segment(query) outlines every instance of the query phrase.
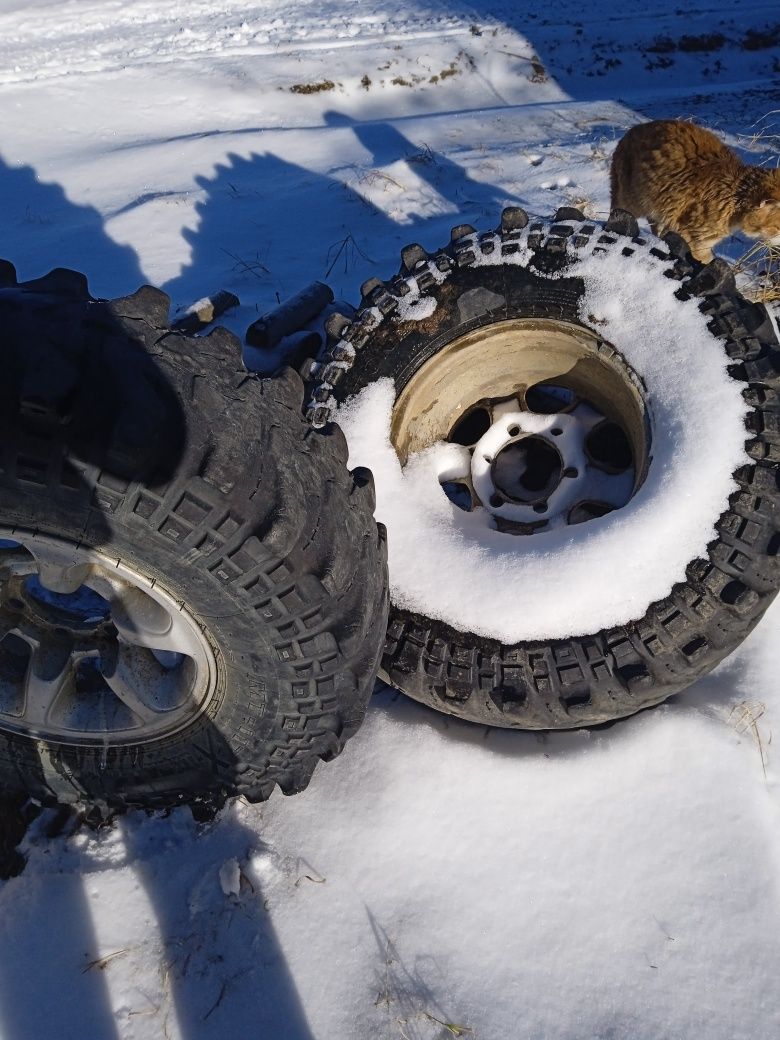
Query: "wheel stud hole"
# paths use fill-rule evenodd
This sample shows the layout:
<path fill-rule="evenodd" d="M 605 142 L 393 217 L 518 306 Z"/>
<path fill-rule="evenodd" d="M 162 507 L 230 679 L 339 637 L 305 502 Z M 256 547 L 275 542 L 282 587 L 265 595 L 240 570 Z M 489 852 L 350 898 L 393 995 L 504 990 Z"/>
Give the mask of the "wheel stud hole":
<path fill-rule="evenodd" d="M 511 425 L 507 431 L 508 435 L 512 437 L 516 437 L 520 432 L 520 427 L 516 425 Z"/>
<path fill-rule="evenodd" d="M 544 503 L 538 503 L 533 506 L 533 511 L 538 514 L 542 514 L 548 511 L 548 505 L 545 501 Z"/>
<path fill-rule="evenodd" d="M 551 429 L 551 435 L 556 436 L 560 436 L 563 432 L 561 428 L 559 427 L 555 427 Z"/>
<path fill-rule="evenodd" d="M 568 478 L 576 478 L 579 474 L 578 470 L 574 467 L 567 467 L 563 472 L 562 476 Z"/>
<path fill-rule="evenodd" d="M 493 494 L 490 498 L 489 502 L 492 507 L 498 508 L 504 504 L 504 500 L 502 496 L 497 494 Z"/>

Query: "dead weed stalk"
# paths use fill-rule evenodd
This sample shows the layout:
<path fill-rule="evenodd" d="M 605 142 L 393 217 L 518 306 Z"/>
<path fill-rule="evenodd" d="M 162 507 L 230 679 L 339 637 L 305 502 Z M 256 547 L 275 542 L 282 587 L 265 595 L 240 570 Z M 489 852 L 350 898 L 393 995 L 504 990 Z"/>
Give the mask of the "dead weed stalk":
<path fill-rule="evenodd" d="M 754 302 L 765 303 L 780 300 L 780 246 L 765 242 L 757 242 L 735 261 L 734 267 L 735 273 L 743 275 L 741 293 Z"/>
<path fill-rule="evenodd" d="M 352 234 L 348 232 L 344 238 L 334 243 L 329 247 L 326 259 L 327 268 L 324 278 L 328 277 L 341 260 L 343 266 L 343 273 L 348 274 L 351 268 L 355 267 L 359 258 L 369 263 L 375 263 L 356 242 Z"/>
<path fill-rule="evenodd" d="M 728 720 L 738 734 L 749 733 L 753 738 L 759 751 L 764 778 L 767 779 L 767 761 L 764 744 L 758 724 L 767 709 L 763 703 L 744 701 L 734 706 Z M 772 743 L 772 735 L 770 730 L 767 746 Z"/>

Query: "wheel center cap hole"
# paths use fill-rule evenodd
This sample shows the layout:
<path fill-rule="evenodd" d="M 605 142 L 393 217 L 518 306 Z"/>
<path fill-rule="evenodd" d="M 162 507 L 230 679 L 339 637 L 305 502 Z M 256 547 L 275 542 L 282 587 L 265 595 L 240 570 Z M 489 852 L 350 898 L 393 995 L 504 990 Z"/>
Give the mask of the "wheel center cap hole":
<path fill-rule="evenodd" d="M 509 444 L 497 454 L 492 464 L 493 482 L 497 490 L 508 500 L 521 503 L 533 503 L 545 501 L 561 481 L 564 467 L 561 455 L 547 440 L 539 436 L 529 436 Z"/>

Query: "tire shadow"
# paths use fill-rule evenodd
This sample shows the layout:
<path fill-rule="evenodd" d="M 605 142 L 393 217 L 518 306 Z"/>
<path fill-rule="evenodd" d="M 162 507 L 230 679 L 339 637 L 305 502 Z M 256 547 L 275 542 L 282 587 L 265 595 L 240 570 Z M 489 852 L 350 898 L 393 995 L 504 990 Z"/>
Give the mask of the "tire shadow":
<path fill-rule="evenodd" d="M 95 207 L 73 203 L 59 184 L 43 181 L 31 166 L 11 166 L 0 156 L 0 197 L 3 203 L 3 232 L 0 254 L 15 264 L 21 279 L 37 278 L 54 266 L 85 271 L 100 294 L 120 296 L 134 290 L 145 282 L 137 254 L 131 247 L 117 243 L 107 233 L 102 215 Z"/>
<path fill-rule="evenodd" d="M 416 239 L 432 251 L 448 242 L 451 226 L 470 221 L 498 220 L 501 208 L 510 199 L 499 187 L 471 179 L 463 168 L 441 153 L 414 143 L 387 120 L 360 122 L 334 110 L 325 114 L 326 127 L 333 139 L 331 172 L 319 174 L 272 153 L 228 154 L 212 176 L 195 178 L 203 197 L 195 206 L 196 229 L 181 232 L 190 250 L 190 260 L 178 276 L 162 286 L 176 304 L 185 304 L 214 291 L 215 268 L 225 287 L 256 302 L 258 309 L 270 309 L 314 280 L 326 280 L 337 296 L 357 303 L 360 284 L 373 275 L 388 279 L 398 270 L 400 247 Z M 391 199 L 402 194 L 405 186 L 383 171 L 395 163 L 403 163 L 409 183 L 437 192 L 437 205 L 395 212 Z M 377 184 L 388 190 L 387 210 L 372 202 Z M 356 140 L 366 152 L 365 158 L 352 164 Z"/>

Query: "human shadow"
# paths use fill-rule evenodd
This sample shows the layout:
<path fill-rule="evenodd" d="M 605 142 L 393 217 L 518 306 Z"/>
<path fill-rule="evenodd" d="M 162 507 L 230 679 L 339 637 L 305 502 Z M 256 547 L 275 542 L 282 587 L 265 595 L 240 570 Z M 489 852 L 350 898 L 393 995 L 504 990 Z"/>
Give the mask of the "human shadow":
<path fill-rule="evenodd" d="M 98 1040 L 112 1040 L 118 1036 L 105 975 L 99 970 L 88 970 L 90 962 L 98 959 L 97 942 L 83 876 L 68 876 L 37 872 L 4 881 L 0 888 L 0 940 L 4 952 L 0 960 L 0 1032 L 10 1040 L 24 1040 L 56 1034 L 64 1040 L 83 1040 L 86 1036 Z"/>
<path fill-rule="evenodd" d="M 272 296 L 293 291 L 310 279 L 327 277 L 355 299 L 357 287 L 371 272 L 373 253 L 392 252 L 394 267 L 401 243 L 418 236 L 435 249 L 449 225 L 497 209 L 498 190 L 475 182 L 445 156 L 416 146 L 388 123 L 358 124 L 344 118 L 340 122 L 368 151 L 367 171 L 402 159 L 443 199 L 437 213 L 414 213 L 403 227 L 360 192 L 360 169 L 351 185 L 339 177 L 316 174 L 272 155 L 230 156 L 214 177 L 198 180 L 205 197 L 198 206 L 199 230 L 186 233 L 193 261 L 166 289 L 186 302 L 215 288 L 204 280 L 217 255 L 223 256 L 226 271 Z M 94 488 L 98 477 L 163 487 L 191 440 L 188 414 L 158 361 L 141 342 L 135 350 L 125 317 L 132 296 L 117 305 L 91 303 L 86 284 L 71 279 L 69 312 L 55 308 L 40 337 L 28 308 L 16 309 L 11 339 L 30 341 L 29 352 L 16 356 L 0 389 L 0 440 L 13 441 L 21 401 L 35 388 L 35 405 L 25 419 L 35 427 L 55 415 L 61 418 L 62 449 L 73 480 L 58 508 L 102 544 L 110 544 L 111 529 Z M 142 882 L 158 923 L 172 1007 L 183 1037 L 223 1036 L 227 1008 L 231 1027 L 240 1019 L 241 1033 L 266 1032 L 283 1040 L 308 1040 L 310 1034 L 297 992 L 265 907 L 261 877 L 252 878 L 250 851 L 259 845 L 256 833 L 233 816 L 213 832 L 191 824 L 183 838 L 196 844 L 199 853 L 186 861 L 149 839 L 165 825 L 131 816 L 121 823 L 128 858 Z M 0 1019 L 7 1040 L 50 1033 L 52 1008 L 56 1008 L 61 1036 L 112 1038 L 119 1032 L 91 914 L 91 903 L 79 878 L 72 877 L 53 895 L 59 928 L 58 943 L 43 942 L 52 908 L 50 899 L 27 901 L 24 916 L 14 912 L 26 884 L 41 886 L 46 879 L 35 870 L 6 882 L 0 892 L 6 948 L 18 948 L 20 956 L 0 960 Z M 96 210 L 72 206 L 58 185 L 41 185 L 31 168 L 14 170 L 2 163 L 0 177 L 16 207 L 5 247 L 13 259 L 18 249 L 30 259 L 28 273 L 40 273 L 42 256 L 76 267 L 94 265 L 131 288 L 143 281 L 135 254 L 111 241 Z M 230 912 L 209 909 L 193 917 L 190 897 L 200 884 L 206 858 L 211 885 L 219 885 L 218 863 L 230 858 L 243 865 L 239 890 L 214 903 Z M 223 763 L 236 761 L 214 726 L 208 742 Z M 114 429 L 123 415 L 146 415 L 131 431 Z M 281 241 L 292 262 L 278 270 L 274 248 Z M 133 448 L 122 456 L 110 450 L 119 433 Z M 52 782 L 51 768 L 37 776 L 42 790 Z M 40 286 L 34 283 L 18 290 L 32 300 Z M 32 222 L 35 242 L 22 247 L 25 232 Z M 90 311 L 90 332 L 84 337 L 84 308 Z M 238 988 L 242 1000 L 230 1000 L 230 990 Z M 247 948 L 256 951 L 256 959 L 247 964 Z M 0 478 L 0 515 L 5 502 Z"/>
<path fill-rule="evenodd" d="M 0 960 L 0 1032 L 5 1040 L 19 1040 L 56 1035 L 64 1040 L 119 1040 L 136 1015 L 155 1016 L 155 1036 L 180 1036 L 188 1040 L 221 1040 L 225 1035 L 274 1037 L 280 1040 L 311 1040 L 312 1036 L 293 979 L 275 933 L 262 875 L 273 854 L 231 805 L 214 824 L 196 822 L 187 808 L 164 815 L 129 814 L 113 824 L 113 832 L 86 841 L 84 833 L 53 839 L 40 830 L 27 840 L 31 870 L 0 885 L 0 935 L 5 953 Z M 119 933 L 133 940 L 108 948 L 100 943 L 92 919 L 97 897 L 86 893 L 105 869 L 137 877 L 154 917 L 150 927 L 137 932 L 129 922 Z M 126 882 L 124 902 L 108 912 L 145 914 L 144 897 L 133 896 L 132 880 Z M 118 1000 L 113 978 L 116 966 L 135 977 L 136 986 L 118 985 L 125 998 Z"/>
<path fill-rule="evenodd" d="M 32 202 L 50 204 L 58 225 L 74 230 L 63 257 L 57 236 L 39 240 L 31 272 L 43 277 L 19 280 L 11 264 L 0 264 L 3 376 L 0 382 L 0 519 L 19 536 L 0 542 L 0 579 L 36 572 L 20 528 L 56 538 L 64 535 L 110 554 L 123 495 L 136 486 L 162 496 L 202 434 L 200 418 L 188 406 L 189 381 L 172 380 L 165 347 L 175 348 L 178 334 L 168 331 L 168 299 L 149 286 L 110 302 L 93 299 L 85 277 L 64 269 L 45 275 L 53 261 L 100 267 L 137 285 L 142 280 L 133 253 L 114 245 L 90 207 L 70 208 L 64 192 L 55 186 L 40 187 L 31 170 L 13 170 L 2 164 L 0 174 L 17 206 L 26 189 Z M 7 724 L 0 735 L 1 754 L 15 763 L 19 791 L 8 767 L 0 817 L 4 830 L 0 925 L 5 955 L 0 960 L 0 1031 L 6 1040 L 52 1035 L 109 1040 L 120 1035 L 92 915 L 94 904 L 85 892 L 86 877 L 74 876 L 54 882 L 45 869 L 46 835 L 27 849 L 36 867 L 14 878 L 22 864 L 14 848 L 31 814 L 23 792 L 75 806 L 79 803 L 79 769 L 102 770 L 105 797 L 133 800 L 132 790 L 149 782 L 142 757 L 106 751 L 104 766 L 76 760 L 75 751 L 9 733 Z M 251 909 L 241 902 L 239 958 L 251 938 L 261 944 L 260 962 L 268 969 L 241 1004 L 242 1033 L 253 1033 L 253 1022 L 268 1024 L 270 1035 L 309 1040 L 304 1014 L 268 917 L 258 882 Z M 130 826 L 128 845 L 157 915 L 164 950 L 179 950 L 187 898 L 180 869 L 173 880 L 154 867 L 151 848 Z M 169 973 L 173 1007 L 183 1037 L 220 1036 L 217 992 L 212 1009 L 199 998 L 209 996 L 210 961 L 205 959 L 195 982 L 189 970 Z M 21 626 L 0 609 L 0 660 L 4 716 L 10 718 L 9 697 L 26 709 L 35 642 L 28 647 Z M 116 692 L 108 678 L 122 636 L 101 621 L 99 655 L 87 678 L 80 680 L 78 669 L 68 680 L 68 697 L 76 704 L 93 700 L 101 713 Z M 44 581 L 33 593 L 26 577 L 21 596 L 35 595 L 37 610 L 58 613 L 58 639 L 70 633 L 72 601 L 91 581 L 73 593 L 57 592 L 53 601 Z M 244 768 L 214 723 L 200 719 L 209 751 L 227 770 Z M 216 786 L 206 757 L 187 774 L 196 791 L 204 793 Z M 234 826 L 227 832 L 235 847 L 258 841 L 251 831 Z M 191 965 L 208 945 L 195 926 Z M 76 859 L 74 870 L 88 874 L 89 862 Z M 202 835 L 193 824 L 189 839 L 198 842 Z M 15 237 L 11 233 L 3 243 L 12 253 Z M 95 787 L 95 776 L 82 781 Z"/>
<path fill-rule="evenodd" d="M 176 842 L 170 842 L 171 819 L 128 817 L 120 821 L 129 863 L 133 863 L 152 905 L 160 935 L 162 972 L 180 1034 L 187 1040 L 221 1040 L 225 1035 L 274 1037 L 283 1040 L 311 1040 L 312 1036 L 293 978 L 273 927 L 270 904 L 263 886 L 263 869 L 274 861 L 274 854 L 242 819 L 247 807 L 227 806 L 214 823 L 197 824 L 186 810 L 175 810 Z M 192 854 L 181 855 L 185 844 L 191 845 Z"/>

